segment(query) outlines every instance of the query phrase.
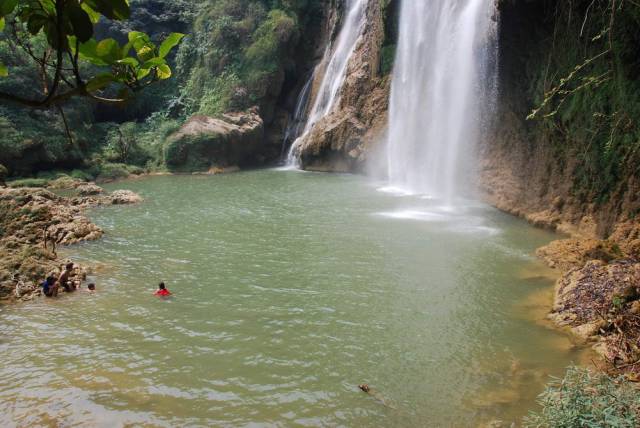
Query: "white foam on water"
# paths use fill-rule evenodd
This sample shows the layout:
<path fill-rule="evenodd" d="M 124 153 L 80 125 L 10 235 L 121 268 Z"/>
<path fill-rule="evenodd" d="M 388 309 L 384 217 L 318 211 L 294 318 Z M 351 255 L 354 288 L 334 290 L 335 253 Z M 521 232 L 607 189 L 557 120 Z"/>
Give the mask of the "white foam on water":
<path fill-rule="evenodd" d="M 412 220 L 434 222 L 445 222 L 448 220 L 448 216 L 438 213 L 429 211 L 409 210 L 398 210 L 400 211 L 384 212 L 375 213 L 375 215 L 389 218 L 393 219 L 408 220 Z"/>
<path fill-rule="evenodd" d="M 379 192 L 391 194 L 397 196 L 411 196 L 415 194 L 413 193 L 401 188 L 392 186 L 383 186 L 376 189 Z"/>

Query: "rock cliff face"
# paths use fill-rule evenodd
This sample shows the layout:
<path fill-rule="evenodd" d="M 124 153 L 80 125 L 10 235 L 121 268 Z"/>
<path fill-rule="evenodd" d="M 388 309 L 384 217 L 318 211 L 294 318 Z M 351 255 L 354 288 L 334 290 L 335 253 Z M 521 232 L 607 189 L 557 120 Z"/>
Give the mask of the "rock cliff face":
<path fill-rule="evenodd" d="M 628 153 L 612 166 L 598 163 L 591 159 L 606 156 L 592 149 L 597 145 L 597 129 L 601 126 L 590 112 L 589 97 L 597 97 L 598 91 L 587 92 L 584 101 L 588 104 L 577 104 L 553 123 L 526 119 L 530 112 L 541 103 L 543 88 L 551 87 L 553 79 L 546 71 L 554 67 L 572 53 L 559 51 L 557 47 L 565 43 L 562 37 L 579 39 L 578 35 L 582 21 L 568 23 L 553 2 L 542 0 L 525 1 L 510 0 L 501 2 L 500 59 L 500 84 L 496 119 L 493 135 L 485 141 L 479 154 L 479 174 L 481 189 L 487 200 L 498 208 L 526 218 L 532 223 L 578 237 L 606 238 L 614 234 L 619 224 L 633 221 L 640 208 L 640 173 L 634 165 L 638 160 L 637 154 Z M 610 173 L 615 167 L 614 178 L 607 183 L 607 193 L 599 192 L 594 184 Z M 578 1 L 571 13 L 583 12 Z M 575 99 L 582 103 L 579 93 Z M 567 34 L 558 33 L 561 27 Z M 603 110 L 611 107 L 601 106 Z"/>
<path fill-rule="evenodd" d="M 312 130 L 303 140 L 301 147 L 301 165 L 303 169 L 319 171 L 348 172 L 363 171 L 368 155 L 373 152 L 376 145 L 381 142 L 386 128 L 390 81 L 389 76 L 382 76 L 380 64 L 381 49 L 385 38 L 384 23 L 381 4 L 378 0 L 370 0 L 367 9 L 367 16 L 365 29 L 348 64 L 347 76 L 339 94 L 340 100 L 328 115 L 316 123 Z"/>

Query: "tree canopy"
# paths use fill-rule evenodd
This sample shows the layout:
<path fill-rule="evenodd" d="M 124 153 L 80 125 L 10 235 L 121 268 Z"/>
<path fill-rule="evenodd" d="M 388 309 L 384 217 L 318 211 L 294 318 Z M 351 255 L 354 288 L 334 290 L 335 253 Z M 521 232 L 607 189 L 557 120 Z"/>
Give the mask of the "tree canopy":
<path fill-rule="evenodd" d="M 147 34 L 137 31 L 128 32 L 127 40 L 121 43 L 111 37 L 98 40 L 94 37 L 94 27 L 102 19 L 117 21 L 127 20 L 131 13 L 128 0 L 0 0 L 0 31 L 4 31 L 4 35 L 11 38 L 16 47 L 24 51 L 39 71 L 40 82 L 34 82 L 43 89 L 40 97 L 26 97 L 20 94 L 0 91 L 0 100 L 7 101 L 34 108 L 47 108 L 58 105 L 73 97 L 85 97 L 104 103 L 122 103 L 135 92 L 157 81 L 168 79 L 173 73 L 166 59 L 171 50 L 179 44 L 184 34 L 171 32 L 159 45 L 155 44 Z M 7 77 L 12 69 L 0 63 L 0 77 Z M 106 97 L 102 94 L 108 89 L 117 96 Z"/>

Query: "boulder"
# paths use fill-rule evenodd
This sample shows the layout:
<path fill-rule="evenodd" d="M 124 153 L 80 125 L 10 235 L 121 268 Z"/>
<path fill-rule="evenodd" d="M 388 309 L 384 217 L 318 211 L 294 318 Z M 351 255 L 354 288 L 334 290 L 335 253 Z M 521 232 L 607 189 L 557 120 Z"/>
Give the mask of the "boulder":
<path fill-rule="evenodd" d="M 103 191 L 103 189 L 95 184 L 96 183 L 86 183 L 88 184 L 84 184 L 77 187 L 77 191 L 80 196 L 92 196 L 101 194 Z"/>
<path fill-rule="evenodd" d="M 165 160 L 168 167 L 173 170 L 182 171 L 208 171 L 214 168 L 222 168 L 250 163 L 262 143 L 264 130 L 263 122 L 256 107 L 243 112 L 237 112 L 227 113 L 218 118 L 207 116 L 193 116 L 176 132 L 168 137 L 164 149 Z"/>
<path fill-rule="evenodd" d="M 134 192 L 129 190 L 116 190 L 109 195 L 110 200 L 113 205 L 118 205 L 131 204 L 138 203 L 142 201 L 142 197 Z"/>
<path fill-rule="evenodd" d="M 354 110 L 348 108 L 347 110 L 335 112 L 327 116 L 317 123 L 308 135 L 303 138 L 301 146 L 300 159 L 303 166 L 306 170 L 345 172 L 353 171 L 353 163 L 358 159 L 359 147 L 362 142 L 362 138 L 366 132 L 366 127 L 358 118 Z"/>

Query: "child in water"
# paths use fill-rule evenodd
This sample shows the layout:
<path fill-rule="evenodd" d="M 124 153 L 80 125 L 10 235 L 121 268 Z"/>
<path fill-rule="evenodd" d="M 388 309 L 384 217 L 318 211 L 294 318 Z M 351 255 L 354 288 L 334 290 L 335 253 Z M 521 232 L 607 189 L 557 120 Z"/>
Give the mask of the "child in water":
<path fill-rule="evenodd" d="M 166 289 L 164 282 L 160 282 L 158 289 L 154 294 L 157 296 L 163 297 L 167 297 L 171 295 L 171 293 L 170 291 Z"/>
<path fill-rule="evenodd" d="M 95 283 L 89 283 L 87 287 L 87 292 L 91 293 L 95 293 L 96 292 L 96 288 Z"/>
<path fill-rule="evenodd" d="M 58 285 L 54 276 L 53 275 L 49 275 L 41 285 L 43 293 L 46 297 L 56 297 L 58 292 Z"/>

